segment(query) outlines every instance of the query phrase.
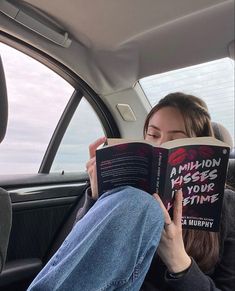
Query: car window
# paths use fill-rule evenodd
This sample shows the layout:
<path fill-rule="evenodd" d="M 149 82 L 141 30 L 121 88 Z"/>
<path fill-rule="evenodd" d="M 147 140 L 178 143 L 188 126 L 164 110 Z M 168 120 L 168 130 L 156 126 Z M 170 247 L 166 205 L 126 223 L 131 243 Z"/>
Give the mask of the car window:
<path fill-rule="evenodd" d="M 91 106 L 84 97 L 83 97 L 79 104 L 77 109 L 75 112 L 67 129 L 58 150 L 51 168 L 51 172 L 71 172 L 84 171 L 87 162 L 89 157 L 89 153 L 88 148 L 89 144 L 93 142 L 98 138 L 105 135 L 102 125 L 100 122 L 98 117 L 95 112 Z"/>
<path fill-rule="evenodd" d="M 229 131 L 234 141 L 234 60 L 227 58 L 214 61 L 164 73 L 151 76 L 140 80 L 140 83 L 151 104 L 152 105 L 156 104 L 160 99 L 169 93 L 176 92 L 181 92 L 198 96 L 207 103 L 212 120 L 223 124 Z"/>
<path fill-rule="evenodd" d="M 8 127 L 5 138 L 0 145 L 0 175 L 9 174 L 20 174 L 37 173 L 49 142 L 56 126 L 63 111 L 74 90 L 74 88 L 62 78 L 45 66 L 23 53 L 4 44 L 0 43 L 0 50 L 5 72 L 7 85 L 9 109 Z"/>

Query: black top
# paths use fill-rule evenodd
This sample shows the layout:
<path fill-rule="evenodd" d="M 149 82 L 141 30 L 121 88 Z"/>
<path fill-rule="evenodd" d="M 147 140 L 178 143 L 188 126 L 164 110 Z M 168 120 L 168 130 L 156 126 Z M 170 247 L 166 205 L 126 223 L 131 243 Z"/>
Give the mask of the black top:
<path fill-rule="evenodd" d="M 154 257 L 152 263 L 140 291 L 195 291 L 211 291 L 216 290 L 231 291 L 235 291 L 235 194 L 233 191 L 226 189 L 225 192 L 221 221 L 220 240 L 220 257 L 218 263 L 210 273 L 211 274 L 204 274 L 199 268 L 195 261 L 193 259 L 191 266 L 185 275 L 178 279 L 170 279 L 166 274 L 166 266 L 161 261 L 157 254 Z M 86 199 L 82 208 L 78 211 L 76 221 L 82 218 L 93 205 L 96 201 L 91 198 L 90 189 L 88 189 L 86 193 Z"/>

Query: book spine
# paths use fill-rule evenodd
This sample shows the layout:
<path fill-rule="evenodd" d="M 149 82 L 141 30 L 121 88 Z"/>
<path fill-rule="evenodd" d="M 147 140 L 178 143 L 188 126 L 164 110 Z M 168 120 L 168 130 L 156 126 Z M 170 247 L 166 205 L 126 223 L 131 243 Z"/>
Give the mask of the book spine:
<path fill-rule="evenodd" d="M 164 152 L 162 154 L 161 165 L 160 178 L 159 193 L 160 197 L 165 197 L 166 195 L 166 186 L 167 182 L 166 180 L 168 168 L 168 151 L 164 149 Z"/>
<path fill-rule="evenodd" d="M 152 179 L 152 185 L 153 193 L 157 193 L 161 196 L 160 197 L 163 195 L 165 186 L 166 169 L 167 161 L 167 150 L 163 148 L 155 148 L 154 146 L 153 151 L 153 167 L 152 174 L 153 172 Z"/>

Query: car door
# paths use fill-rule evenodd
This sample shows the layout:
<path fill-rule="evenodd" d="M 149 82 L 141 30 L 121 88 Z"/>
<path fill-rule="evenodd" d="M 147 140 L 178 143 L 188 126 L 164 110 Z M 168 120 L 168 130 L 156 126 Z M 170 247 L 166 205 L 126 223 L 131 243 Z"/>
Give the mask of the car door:
<path fill-rule="evenodd" d="M 29 284 L 59 246 L 72 227 L 77 210 L 83 204 L 84 192 L 88 184 L 88 176 L 85 170 L 85 165 L 88 158 L 88 146 L 90 142 L 103 135 L 112 137 L 119 136 L 117 126 L 105 105 L 94 91 L 77 76 L 47 55 L 4 35 L 3 40 L 15 48 L 0 42 L 1 55 L 5 72 L 8 92 L 9 110 L 9 120 L 7 134 L 0 147 L 0 186 L 8 191 L 11 197 L 13 213 L 12 226 L 8 249 L 6 265 L 0 277 L 0 290 L 25 290 Z M 27 52 L 30 57 L 20 51 Z"/>

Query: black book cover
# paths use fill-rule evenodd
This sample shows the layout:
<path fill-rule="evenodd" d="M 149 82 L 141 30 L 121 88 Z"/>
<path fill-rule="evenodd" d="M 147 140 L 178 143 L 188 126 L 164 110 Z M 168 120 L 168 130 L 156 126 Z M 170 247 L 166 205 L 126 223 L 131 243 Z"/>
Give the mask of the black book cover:
<path fill-rule="evenodd" d="M 161 195 L 162 199 L 167 210 L 171 212 L 172 205 L 174 198 L 174 194 L 177 189 L 182 189 L 183 193 L 183 215 L 182 224 L 183 228 L 202 229 L 212 231 L 218 231 L 222 206 L 227 168 L 229 153 L 229 149 L 225 147 L 221 147 L 210 145 L 193 145 L 189 146 L 184 146 L 169 150 L 165 181 L 170 181 L 164 183 L 164 189 Z"/>
<path fill-rule="evenodd" d="M 120 186 L 132 186 L 145 191 L 150 194 L 157 193 L 159 194 L 166 208 L 172 217 L 172 207 L 176 190 L 182 189 L 183 193 L 183 215 L 182 224 L 183 228 L 200 229 L 212 231 L 218 231 L 222 206 L 227 167 L 229 155 L 229 147 L 225 144 L 221 142 L 215 145 L 212 143 L 218 141 L 212 138 L 190 138 L 165 143 L 164 146 L 158 147 L 145 142 L 125 142 L 105 147 L 96 151 L 96 157 L 98 188 L 99 196 L 105 192 Z M 209 141 L 209 144 L 202 143 Z"/>

